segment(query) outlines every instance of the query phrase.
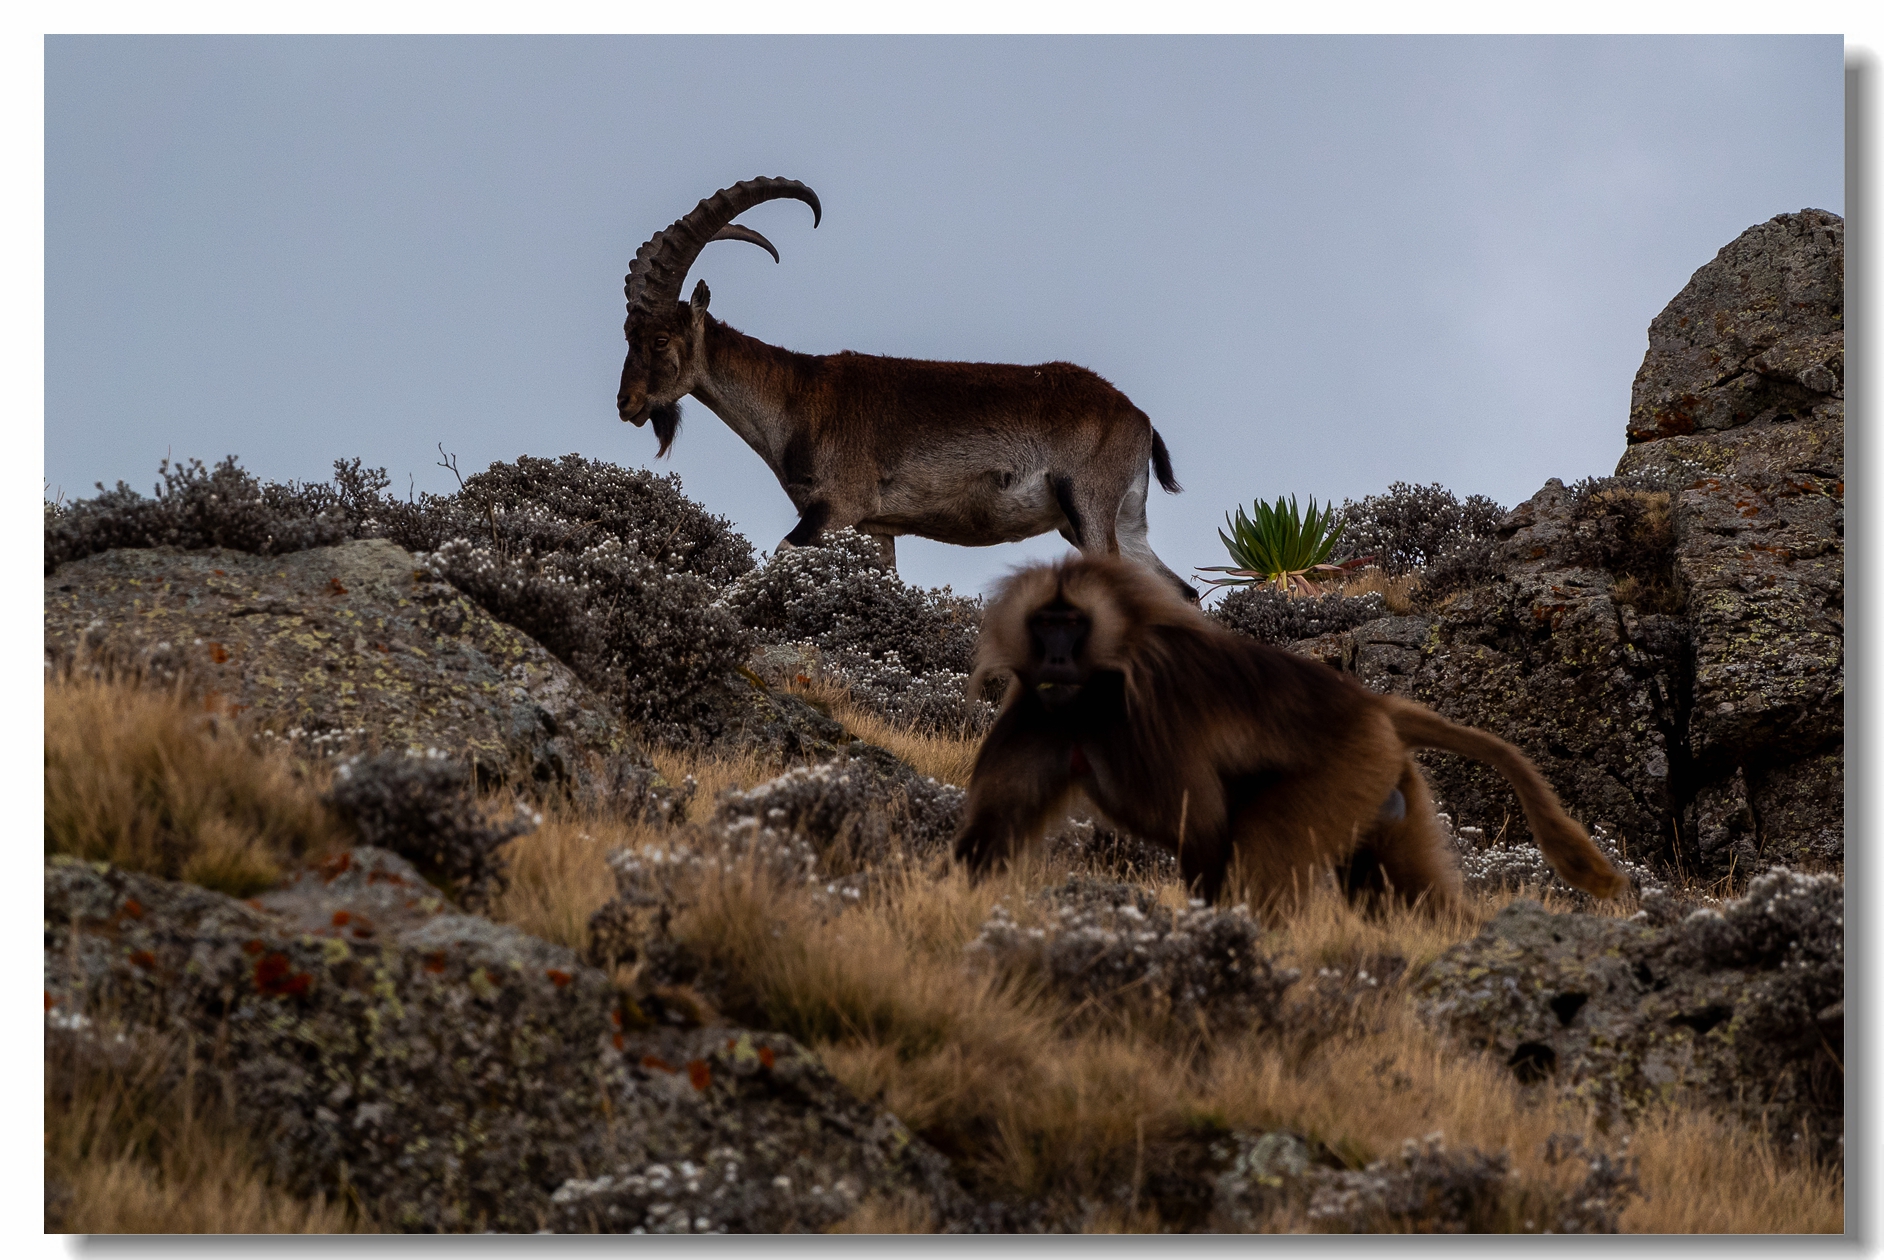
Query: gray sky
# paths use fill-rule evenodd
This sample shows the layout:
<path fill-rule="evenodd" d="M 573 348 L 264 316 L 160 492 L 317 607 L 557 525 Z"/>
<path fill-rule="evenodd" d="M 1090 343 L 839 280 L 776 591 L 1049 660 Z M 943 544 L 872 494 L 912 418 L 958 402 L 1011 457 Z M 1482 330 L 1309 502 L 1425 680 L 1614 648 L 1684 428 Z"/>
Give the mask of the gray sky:
<path fill-rule="evenodd" d="M 1747 226 L 1808 206 L 1844 213 L 1842 40 L 1799 38 L 894 38 L 56 37 L 46 41 L 46 480 L 72 497 L 121 478 L 148 494 L 160 458 L 233 454 L 266 479 L 324 479 L 341 456 L 386 466 L 400 489 L 454 489 L 434 449 L 441 441 L 467 473 L 497 459 L 570 453 L 680 472 L 689 493 L 768 550 L 796 519 L 769 469 L 706 409 L 691 401 L 672 459 L 654 466 L 655 437 L 615 419 L 624 271 L 637 245 L 719 187 L 760 173 L 802 179 L 821 195 L 822 227 L 795 201 L 763 205 L 741 219 L 772 237 L 784 263 L 740 243 L 711 245 L 691 274 L 710 281 L 715 315 L 792 350 L 1027 362 L 1061 358 L 1093 368 L 1128 393 L 1166 437 L 1186 493 L 1151 501 L 1152 546 L 1178 571 L 1225 562 L 1215 531 L 1230 507 L 1283 493 L 1338 500 L 1429 480 L 1514 505 L 1544 482 L 1612 471 L 1649 321 L 1705 261 Z M 1064 551 L 1052 537 L 981 550 L 903 539 L 898 560 L 910 580 L 976 591 L 1017 561 Z"/>

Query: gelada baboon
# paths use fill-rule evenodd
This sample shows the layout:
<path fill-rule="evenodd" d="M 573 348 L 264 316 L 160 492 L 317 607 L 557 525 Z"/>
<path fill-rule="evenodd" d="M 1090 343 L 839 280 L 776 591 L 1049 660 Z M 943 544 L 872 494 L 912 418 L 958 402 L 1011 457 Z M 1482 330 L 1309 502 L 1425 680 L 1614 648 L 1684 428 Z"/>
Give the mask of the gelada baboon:
<path fill-rule="evenodd" d="M 1235 880 L 1259 907 L 1300 895 L 1318 868 L 1341 870 L 1350 893 L 1373 886 L 1439 909 L 1457 906 L 1461 887 L 1455 855 L 1438 822 L 1412 749 L 1443 749 L 1490 763 L 1512 782 L 1544 857 L 1564 880 L 1599 897 L 1615 896 L 1627 883 L 1571 818 L 1535 767 L 1519 750 L 1495 736 L 1450 722 L 1414 702 L 1371 692 L 1347 674 L 1219 627 L 1143 568 L 1100 556 L 1019 570 L 1000 587 L 984 618 L 970 694 L 990 677 L 1010 677 L 1000 714 L 979 752 L 954 853 L 977 875 L 1036 837 L 1077 788 L 1120 826 L 1176 852 L 1184 881 L 1213 902 Z"/>

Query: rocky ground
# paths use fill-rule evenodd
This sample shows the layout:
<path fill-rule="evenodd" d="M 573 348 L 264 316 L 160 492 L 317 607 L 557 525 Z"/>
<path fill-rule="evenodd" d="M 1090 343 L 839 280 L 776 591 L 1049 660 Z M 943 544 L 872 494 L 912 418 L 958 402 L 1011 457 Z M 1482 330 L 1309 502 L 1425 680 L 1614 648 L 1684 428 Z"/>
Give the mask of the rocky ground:
<path fill-rule="evenodd" d="M 853 733 L 806 697 L 833 686 L 904 730 L 974 733 L 992 709 L 964 693 L 978 609 L 874 570 L 874 547 L 845 537 L 756 566 L 744 542 L 661 479 L 570 458 L 493 466 L 456 496 L 399 505 L 355 463 L 329 488 L 259 486 L 232 465 L 171 471 L 155 501 L 120 490 L 48 514 L 45 645 L 53 671 L 126 670 L 174 684 L 296 755 L 342 765 L 330 798 L 357 843 L 252 899 L 49 852 L 45 874 L 48 1059 L 109 1058 L 140 1039 L 184 1037 L 223 1072 L 281 1187 L 353 1197 L 388 1227 L 412 1230 L 767 1231 L 829 1229 L 871 1202 L 899 1202 L 937 1229 L 1069 1228 L 1045 1206 L 990 1200 L 946 1151 L 843 1083 L 674 931 L 703 869 L 750 861 L 835 915 L 945 849 L 963 796 Z M 1425 552 L 1399 534 L 1426 586 L 1401 613 L 1375 595 L 1292 602 L 1251 592 L 1226 600 L 1222 619 L 1517 742 L 1637 878 L 1641 912 L 1617 919 L 1517 902 L 1429 964 L 1381 957 L 1427 1028 L 1495 1058 L 1525 1087 L 1586 1101 L 1617 1125 L 1674 1099 L 1780 1133 L 1794 1149 L 1837 1160 L 1843 1133 L 1842 220 L 1809 210 L 1752 228 L 1701 270 L 1651 327 L 1616 477 L 1550 484 L 1509 514 L 1467 504 Z M 1090 821 L 1070 820 L 1054 845 L 1087 873 L 984 922 L 963 963 L 1058 993 L 1075 1009 L 1221 1037 L 1297 1026 L 1368 984 L 1368 970 L 1305 975 L 1266 956 L 1258 924 L 1227 910 L 1162 906 L 1144 890 L 1170 859 Z M 1130 1190 L 1170 1227 L 1246 1229 L 1287 1210 L 1315 1229 L 1613 1229 L 1630 1180 L 1623 1165 L 1586 1151 L 1583 1183 L 1512 1218 L 1508 1159 L 1434 1139 L 1357 1166 L 1292 1129 L 1206 1129 Z M 617 888 L 579 953 L 475 913 L 503 884 L 501 844 L 519 832 L 462 814 L 472 783 L 535 808 L 609 809 L 666 837 L 612 858 Z M 1428 764 L 1475 888 L 1546 882 L 1507 786 L 1486 768 L 1435 755 Z M 710 802 L 654 767 L 654 746 L 760 757 L 784 774 Z"/>

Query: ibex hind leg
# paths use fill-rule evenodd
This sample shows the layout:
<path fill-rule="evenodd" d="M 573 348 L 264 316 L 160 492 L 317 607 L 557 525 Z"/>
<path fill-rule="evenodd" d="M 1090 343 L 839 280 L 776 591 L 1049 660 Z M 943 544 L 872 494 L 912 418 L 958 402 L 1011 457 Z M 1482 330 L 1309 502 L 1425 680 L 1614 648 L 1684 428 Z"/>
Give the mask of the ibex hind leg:
<path fill-rule="evenodd" d="M 807 505 L 802 511 L 798 522 L 774 551 L 781 552 L 797 547 L 817 545 L 823 531 L 831 523 L 832 511 L 830 503 L 824 500 L 817 500 Z"/>
<path fill-rule="evenodd" d="M 1120 554 L 1162 575 L 1178 589 L 1185 599 L 1194 604 L 1199 601 L 1199 593 L 1194 587 L 1165 565 L 1149 546 L 1146 507 L 1150 477 L 1148 467 L 1141 467 L 1120 503 L 1117 513 L 1117 535 Z"/>

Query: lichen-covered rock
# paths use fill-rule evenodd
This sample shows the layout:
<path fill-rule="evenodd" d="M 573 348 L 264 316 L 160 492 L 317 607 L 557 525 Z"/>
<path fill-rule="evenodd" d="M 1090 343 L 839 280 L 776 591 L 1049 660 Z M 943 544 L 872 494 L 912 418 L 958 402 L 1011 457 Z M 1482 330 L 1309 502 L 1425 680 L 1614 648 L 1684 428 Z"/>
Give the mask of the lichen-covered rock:
<path fill-rule="evenodd" d="M 450 890 L 460 906 L 477 911 L 486 906 L 508 886 L 507 866 L 499 850 L 509 841 L 534 829 L 542 815 L 520 808 L 509 822 L 493 820 L 477 800 L 470 767 L 434 749 L 421 756 L 397 752 L 348 758 L 336 768 L 334 785 L 325 798 L 343 822 L 352 827 L 363 845 L 386 848 L 415 863 L 425 876 Z"/>
<path fill-rule="evenodd" d="M 365 938 L 335 910 L 328 931 L 300 931 L 306 916 L 279 917 L 265 908 L 181 884 L 67 861 L 46 868 L 47 988 L 50 1002 L 72 1014 L 195 1035 L 230 1080 L 277 1176 L 300 1192 L 357 1192 L 377 1218 L 404 1230 L 535 1229 L 543 1222 L 554 1186 L 607 1154 L 598 1059 L 610 1050 L 612 991 L 601 973 L 580 967 L 572 952 L 475 917 L 439 913 L 398 934 L 376 901 L 360 912 L 375 928 Z M 421 903 L 437 894 L 389 854 L 369 863 L 373 873 Z"/>
<path fill-rule="evenodd" d="M 1294 1209 L 1314 1230 L 1335 1233 L 1387 1232 L 1400 1233 L 1617 1233 L 1621 1211 L 1641 1189 L 1630 1159 L 1586 1152 L 1580 1139 L 1552 1136 L 1546 1162 L 1587 1157 L 1588 1171 L 1580 1184 L 1567 1194 L 1550 1184 L 1526 1183 L 1511 1172 L 1509 1154 L 1449 1146 L 1440 1132 L 1402 1142 L 1399 1150 L 1356 1169 L 1338 1166 L 1326 1153 L 1286 1129 L 1236 1134 L 1214 1145 L 1218 1166 L 1212 1179 L 1211 1226 L 1219 1231 L 1242 1232 L 1270 1227 L 1278 1210 Z"/>
<path fill-rule="evenodd" d="M 1382 617 L 1288 646 L 1356 677 L 1371 689 L 1420 701 L 1454 721 L 1498 734 L 1523 749 L 1585 825 L 1603 825 L 1636 855 L 1669 854 L 1681 803 L 1671 777 L 1682 754 L 1685 639 L 1664 615 L 1641 615 L 1618 599 L 1612 574 L 1586 562 L 1595 542 L 1611 526 L 1606 507 L 1554 480 L 1498 522 L 1496 577 L 1458 591 L 1422 616 Z M 1477 829 L 1516 849 L 1528 848 L 1531 836 L 1514 792 L 1496 769 L 1458 757 L 1428 752 L 1419 755 L 1434 790 L 1465 827 Z"/>
<path fill-rule="evenodd" d="M 826 1229 L 855 1210 L 869 1193 L 911 1186 L 926 1196 L 941 1223 L 963 1215 L 968 1204 L 941 1155 L 915 1138 L 895 1117 L 856 1099 L 809 1053 L 785 1035 L 706 1028 L 668 1032 L 639 1046 L 619 1095 L 623 1155 L 596 1172 L 564 1182 L 552 1196 L 552 1226 L 560 1231 L 642 1233 L 812 1232 Z"/>
<path fill-rule="evenodd" d="M 1429 1023 L 1503 1060 L 1522 1081 L 1554 1083 L 1613 1118 L 1664 1102 L 1697 1101 L 1823 1153 L 1843 1141 L 1843 890 L 1837 879 L 1775 870 L 1754 880 L 1745 898 L 1660 925 L 1646 912 L 1629 921 L 1547 912 L 1535 902 L 1514 901 L 1475 938 L 1441 955 L 1415 984 L 1417 1007 Z"/>
<path fill-rule="evenodd" d="M 1795 472 L 1748 482 L 1710 479 L 1679 495 L 1675 511 L 1679 576 L 1684 587 L 1693 647 L 1693 705 L 1688 740 L 1695 760 L 1704 768 L 1726 768 L 1795 759 L 1843 738 L 1843 491 L 1808 473 Z"/>
<path fill-rule="evenodd" d="M 1629 439 L 1618 473 L 1637 474 L 1681 461 L 1706 471 L 1674 496 L 1674 560 L 1691 642 L 1692 692 L 1685 741 L 1694 765 L 1693 801 L 1685 816 L 1694 868 L 1707 876 L 1754 869 L 1809 853 L 1842 853 L 1842 809 L 1835 817 L 1825 802 L 1802 810 L 1795 794 L 1750 791 L 1752 781 L 1828 781 L 1823 771 L 1791 770 L 1795 764 L 1843 761 L 1843 222 L 1837 216 L 1809 209 L 1751 228 L 1702 268 L 1650 328 L 1650 348 L 1635 382 Z"/>
<path fill-rule="evenodd" d="M 420 570 L 412 556 L 384 540 L 365 540 L 270 557 L 229 550 L 181 552 L 168 547 L 114 550 L 64 564 L 45 581 L 45 644 L 49 660 L 100 654 L 165 677 L 185 674 L 215 702 L 249 714 L 258 728 L 306 750 L 338 752 L 363 743 L 397 750 L 439 748 L 476 763 L 483 774 L 554 784 L 577 780 L 592 755 L 629 754 L 646 763 L 608 705 L 539 644 L 490 616 L 452 586 Z"/>
<path fill-rule="evenodd" d="M 1289 643 L 1291 650 L 1357 676 L 1364 685 L 1381 694 L 1409 695 L 1431 630 L 1431 619 L 1414 616 L 1392 616 L 1373 619 L 1348 629 Z"/>
<path fill-rule="evenodd" d="M 829 760 L 855 738 L 839 722 L 787 690 L 768 686 L 759 676 L 742 673 L 729 679 L 726 687 L 712 693 L 713 714 L 702 723 L 717 732 L 711 743 L 718 748 L 755 751 L 772 762 L 790 765 L 814 763 Z"/>
<path fill-rule="evenodd" d="M 46 868 L 46 994 L 49 1049 L 59 1037 L 109 1041 L 114 1030 L 189 1036 L 205 1066 L 221 1074 L 281 1183 L 298 1191 L 356 1194 L 375 1218 L 406 1231 L 609 1227 L 612 1223 L 571 1204 L 582 1195 L 558 1192 L 608 1169 L 643 1175 L 725 1155 L 765 1178 L 718 1218 L 720 1227 L 774 1229 L 828 1225 L 868 1193 L 925 1193 L 941 1218 L 958 1196 L 940 1158 L 880 1111 L 854 1099 L 789 1038 L 730 1029 L 624 1029 L 620 996 L 606 976 L 564 949 L 478 917 L 451 914 L 409 864 L 386 852 L 359 848 L 265 896 L 245 903 L 192 886 L 58 858 Z M 643 1224 L 677 1200 L 657 1191 L 643 1201 Z"/>
<path fill-rule="evenodd" d="M 1452 720 L 1497 734 L 1524 750 L 1584 825 L 1603 824 L 1634 854 L 1665 854 L 1672 845 L 1676 795 L 1670 783 L 1681 692 L 1679 665 L 1620 613 L 1601 572 L 1566 569 L 1512 575 L 1512 579 L 1461 593 L 1436 612 L 1419 669 L 1406 693 Z M 1448 754 L 1421 754 L 1436 796 L 1446 801 L 1460 822 L 1517 845 L 1531 841 L 1521 808 L 1507 781 L 1490 766 Z"/>
<path fill-rule="evenodd" d="M 1742 870 L 1755 870 L 1767 863 L 1809 867 L 1842 866 L 1844 858 L 1844 758 L 1842 749 L 1753 773 L 1749 804 L 1756 823 L 1759 847 L 1752 860 L 1739 863 Z"/>
<path fill-rule="evenodd" d="M 1813 414 L 1833 392 L 1843 392 L 1844 222 L 1839 216 L 1811 209 L 1779 216 L 1744 232 L 1695 273 L 1687 285 L 1649 327 L 1649 348 L 1632 388 L 1629 434 L 1631 443 L 1734 428 L 1784 415 L 1789 419 Z"/>

